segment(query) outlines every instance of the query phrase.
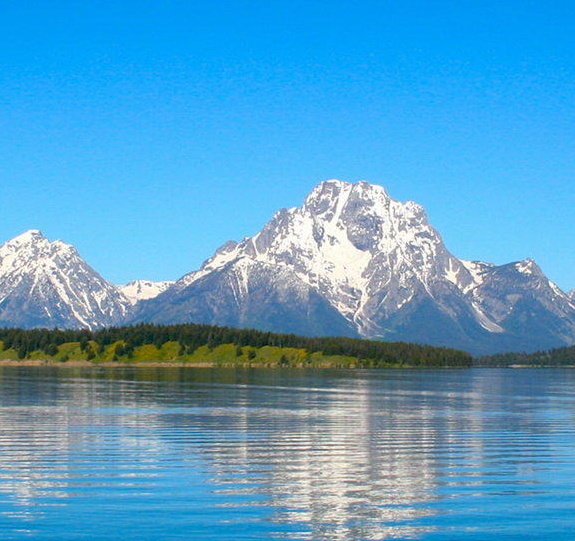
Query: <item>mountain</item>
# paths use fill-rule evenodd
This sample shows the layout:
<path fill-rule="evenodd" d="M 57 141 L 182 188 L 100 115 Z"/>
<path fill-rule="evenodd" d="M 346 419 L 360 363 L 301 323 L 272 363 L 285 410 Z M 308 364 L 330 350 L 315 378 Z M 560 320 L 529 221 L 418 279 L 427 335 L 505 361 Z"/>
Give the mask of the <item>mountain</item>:
<path fill-rule="evenodd" d="M 40 231 L 30 230 L 10 240 L 0 247 L 0 326 L 10 326 L 26 328 L 46 327 L 73 328 L 94 328 L 116 324 L 125 321 L 131 304 L 114 286 L 106 281 L 83 260 L 74 247 L 59 240 L 52 242 L 45 238 Z"/>
<path fill-rule="evenodd" d="M 573 290 L 572 290 L 568 292 L 568 296 L 569 296 L 571 300 L 575 301 L 575 289 Z"/>
<path fill-rule="evenodd" d="M 174 283 L 173 281 L 155 281 L 157 282 L 146 280 L 134 280 L 126 284 L 118 286 L 119 291 L 129 300 L 131 304 L 136 304 L 138 301 L 150 299 L 155 297 L 164 291 Z"/>
<path fill-rule="evenodd" d="M 333 180 L 320 183 L 299 207 L 279 210 L 257 235 L 224 245 L 197 270 L 186 275 L 174 283 L 137 280 L 118 287 L 107 282 L 83 260 L 73 247 L 60 241 L 51 242 L 35 229 L 12 239 L 0 247 L 0 326 L 34 327 L 93 328 L 141 322 L 166 323 L 194 322 L 313 336 L 345 336 L 421 343 L 458 348 L 477 354 L 548 349 L 575 344 L 575 294 L 561 292 L 531 259 L 502 265 L 460 260 L 449 252 L 437 231 L 429 224 L 424 209 L 416 203 L 394 201 L 382 187 L 362 182 L 354 184 Z"/>
<path fill-rule="evenodd" d="M 186 275 L 157 297 L 138 303 L 135 321 L 162 323 L 193 322 L 256 328 L 278 332 L 357 336 L 369 338 L 418 342 L 462 348 L 478 354 L 514 349 L 525 350 L 564 345 L 575 342 L 575 306 L 569 297 L 548 280 L 532 259 L 500 266 L 459 260 L 448 251 L 437 231 L 430 226 L 423 207 L 411 201 L 404 203 L 393 200 L 382 187 L 362 182 L 355 184 L 332 180 L 317 185 L 301 207 L 279 210 L 256 236 L 224 245 L 196 271 Z"/>

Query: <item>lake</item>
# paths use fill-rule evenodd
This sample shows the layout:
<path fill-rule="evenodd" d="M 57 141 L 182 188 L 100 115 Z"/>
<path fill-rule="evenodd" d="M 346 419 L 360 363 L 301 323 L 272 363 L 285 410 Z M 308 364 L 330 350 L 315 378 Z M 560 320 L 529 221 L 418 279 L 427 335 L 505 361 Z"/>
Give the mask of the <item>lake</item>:
<path fill-rule="evenodd" d="M 149 541 L 180 540 L 314 540 L 344 541 L 398 539 L 434 541 L 459 540 L 571 540 L 575 537 L 575 370 L 544 369 L 402 370 L 252 370 L 180 368 L 92 368 L 0 367 L 0 538 L 4 541 L 41 540 Z"/>

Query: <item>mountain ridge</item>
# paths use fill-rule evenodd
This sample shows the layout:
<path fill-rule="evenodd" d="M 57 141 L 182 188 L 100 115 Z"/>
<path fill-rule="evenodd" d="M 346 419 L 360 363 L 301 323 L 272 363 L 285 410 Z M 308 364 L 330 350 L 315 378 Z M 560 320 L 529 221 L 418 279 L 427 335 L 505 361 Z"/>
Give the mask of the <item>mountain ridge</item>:
<path fill-rule="evenodd" d="M 565 293 L 549 280 L 531 258 L 502 265 L 460 260 L 448 251 L 439 232 L 429 224 L 424 208 L 414 202 L 394 201 L 383 187 L 362 181 L 355 184 L 333 179 L 317 185 L 299 207 L 278 210 L 256 235 L 222 245 L 198 268 L 172 283 L 136 280 L 122 286 L 110 285 L 82 260 L 74 248 L 60 241 L 48 242 L 38 230 L 30 230 L 0 246 L 0 326 L 12 322 L 25 326 L 54 325 L 48 316 L 57 305 L 57 325 L 101 326 L 142 322 L 165 323 L 195 323 L 258 328 L 266 331 L 313 335 L 336 335 L 421 343 L 460 348 L 479 354 L 513 350 L 533 350 L 568 345 L 575 342 L 575 294 Z M 38 296 L 37 288 L 15 287 L 26 276 L 30 284 L 41 278 L 51 294 Z M 107 311 L 94 309 L 105 290 L 110 304 Z M 19 248 L 23 249 L 18 273 L 9 266 Z M 69 252 L 70 265 L 55 255 Z M 48 260 L 53 276 L 41 270 Z M 23 317 L 30 306 L 35 317 Z M 61 295 L 66 286 L 76 294 Z M 58 262 L 44 254 L 47 249 Z M 76 282 L 80 285 L 77 291 L 71 286 Z"/>

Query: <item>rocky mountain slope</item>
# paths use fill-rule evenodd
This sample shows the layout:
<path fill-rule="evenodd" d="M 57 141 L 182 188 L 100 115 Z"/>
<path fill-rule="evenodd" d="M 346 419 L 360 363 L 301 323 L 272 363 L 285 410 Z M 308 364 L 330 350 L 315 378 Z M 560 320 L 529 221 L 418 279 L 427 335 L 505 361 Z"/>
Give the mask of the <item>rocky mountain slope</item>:
<path fill-rule="evenodd" d="M 301 207 L 280 210 L 256 236 L 224 245 L 197 271 L 188 274 L 155 298 L 139 303 L 135 320 L 171 323 L 188 321 L 255 328 L 280 332 L 360 336 L 370 338 L 421 342 L 462 348 L 478 353 L 515 349 L 526 350 L 575 343 L 575 306 L 570 298 L 545 277 L 535 263 L 530 260 L 499 266 L 478 262 L 461 261 L 449 253 L 440 236 L 429 224 L 422 207 L 412 202 L 403 203 L 393 200 L 382 187 L 362 182 L 355 184 L 334 180 L 324 182 L 315 188 Z"/>

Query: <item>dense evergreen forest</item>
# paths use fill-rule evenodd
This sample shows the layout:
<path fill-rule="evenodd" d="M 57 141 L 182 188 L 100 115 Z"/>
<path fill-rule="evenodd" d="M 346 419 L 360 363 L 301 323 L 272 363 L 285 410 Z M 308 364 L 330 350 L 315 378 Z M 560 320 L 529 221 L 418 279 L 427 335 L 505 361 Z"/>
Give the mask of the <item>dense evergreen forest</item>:
<path fill-rule="evenodd" d="M 226 363 L 298 366 L 329 364 L 340 366 L 361 366 L 370 367 L 399 365 L 406 366 L 447 366 L 464 367 L 471 366 L 472 360 L 469 354 L 458 350 L 398 342 L 397 343 L 337 337 L 316 338 L 266 332 L 249 329 L 238 329 L 196 324 L 164 325 L 142 324 L 136 326 L 107 328 L 95 331 L 83 330 L 34 329 L 26 330 L 11 328 L 0 329 L 0 358 L 11 359 L 47 359 L 65 361 L 75 359 L 82 359 L 94 361 L 120 361 L 133 362 L 158 360 L 162 361 L 197 362 L 202 360 Z"/>
<path fill-rule="evenodd" d="M 494 367 L 525 366 L 544 367 L 575 366 L 575 346 L 569 346 L 543 351 L 538 351 L 530 354 L 524 353 L 507 353 L 477 358 L 474 362 L 475 366 Z"/>

